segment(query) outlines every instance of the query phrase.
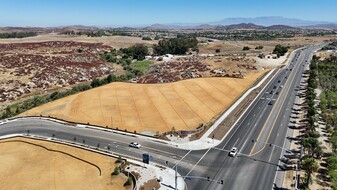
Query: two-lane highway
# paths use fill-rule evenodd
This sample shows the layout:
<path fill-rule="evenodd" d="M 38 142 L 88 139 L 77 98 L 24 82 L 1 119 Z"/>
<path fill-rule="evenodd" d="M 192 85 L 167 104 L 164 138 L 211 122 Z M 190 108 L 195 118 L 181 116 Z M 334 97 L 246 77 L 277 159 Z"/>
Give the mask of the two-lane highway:
<path fill-rule="evenodd" d="M 278 163 L 283 150 L 277 147 L 283 147 L 286 138 L 290 114 L 296 94 L 295 90 L 299 84 L 303 70 L 303 66 L 310 58 L 312 52 L 320 48 L 320 46 L 313 46 L 296 52 L 289 65 L 280 70 L 264 90 L 263 90 L 222 142 L 216 147 L 204 150 L 183 150 L 145 138 L 136 138 L 131 135 L 121 135 L 110 132 L 81 127 L 70 126 L 63 124 L 36 118 L 19 119 L 2 125 L 0 125 L 0 136 L 11 134 L 29 134 L 70 141 L 107 150 L 133 158 L 141 159 L 143 153 L 150 153 L 154 158 L 153 162 L 163 165 L 168 161 L 168 166 L 172 168 L 177 164 L 179 173 L 184 176 L 188 189 L 208 190 L 225 189 L 263 189 L 270 190 L 274 186 L 276 173 L 279 170 Z M 228 157 L 228 151 L 233 147 L 239 148 L 239 153 L 237 157 Z M 128 147 L 128 143 L 136 141 L 143 145 L 141 149 L 136 149 Z M 214 180 L 223 180 L 224 184 L 206 181 L 207 177 Z M 197 179 L 192 177 L 201 177 L 204 179 Z M 270 146 L 267 144 L 275 144 Z"/>

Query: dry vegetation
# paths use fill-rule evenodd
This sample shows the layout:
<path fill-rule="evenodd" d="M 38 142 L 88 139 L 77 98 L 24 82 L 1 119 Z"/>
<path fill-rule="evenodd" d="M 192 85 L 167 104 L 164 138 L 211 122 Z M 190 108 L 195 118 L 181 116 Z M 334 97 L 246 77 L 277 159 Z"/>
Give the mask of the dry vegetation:
<path fill-rule="evenodd" d="M 115 166 L 115 159 L 110 158 L 105 156 L 83 150 L 49 142 L 25 139 L 23 138 L 0 140 L 0 150 L 1 154 L 0 161 L 0 181 L 1 189 L 83 189 L 81 190 L 90 189 L 111 189 L 119 190 L 126 189 L 132 189 L 123 187 L 127 177 L 121 174 L 120 175 L 111 177 L 111 173 Z M 62 151 L 97 165 L 102 169 L 102 176 L 99 176 L 98 169 L 87 163 L 78 160 L 68 155 L 57 152 L 49 151 L 39 146 L 54 150 Z"/>
<path fill-rule="evenodd" d="M 215 117 L 226 108 L 264 72 L 256 72 L 246 75 L 245 79 L 229 78 L 199 78 L 164 84 L 141 84 L 119 83 L 113 83 L 46 104 L 23 113 L 22 115 L 39 115 L 50 116 L 76 122 L 88 123 L 116 128 L 123 130 L 142 132 L 146 131 L 155 134 L 157 131 L 161 133 L 172 130 L 173 126 L 176 130 L 193 130 L 201 123 L 208 124 L 213 117 Z"/>
<path fill-rule="evenodd" d="M 98 54 L 102 51 L 110 49 L 110 46 L 94 43 L 67 42 L 59 41 L 52 41 L 54 42 L 26 43 L 0 44 L 0 102 L 16 100 L 18 97 L 36 92 L 45 92 L 52 88 L 61 87 L 72 85 L 77 83 L 90 81 L 94 78 L 109 74 L 114 71 L 113 67 L 102 62 Z"/>

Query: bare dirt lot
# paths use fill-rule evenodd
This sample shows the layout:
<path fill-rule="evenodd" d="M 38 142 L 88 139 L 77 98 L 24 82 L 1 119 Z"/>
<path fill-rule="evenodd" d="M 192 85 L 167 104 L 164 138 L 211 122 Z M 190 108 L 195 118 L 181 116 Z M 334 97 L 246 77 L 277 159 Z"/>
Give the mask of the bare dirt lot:
<path fill-rule="evenodd" d="M 115 159 L 83 150 L 63 145 L 42 141 L 20 138 L 15 138 L 0 141 L 0 150 L 1 154 L 0 161 L 0 183 L 1 189 L 83 189 L 81 190 L 90 189 L 116 189 L 114 190 L 131 189 L 123 187 L 127 177 L 121 174 L 120 175 L 111 177 L 111 173 L 115 166 Z M 97 168 L 84 162 L 65 154 L 46 150 L 43 147 L 53 150 L 61 151 L 95 164 L 99 166 L 102 170 L 102 176 L 99 176 L 99 172 Z"/>
<path fill-rule="evenodd" d="M 244 79 L 234 78 L 226 78 L 220 77 L 191 79 L 171 83 L 159 84 L 142 84 L 120 83 L 113 83 L 52 102 L 30 110 L 21 115 L 39 115 L 50 116 L 76 122 L 94 124 L 102 126 L 107 126 L 133 132 L 146 132 L 154 134 L 171 131 L 173 127 L 177 130 L 193 130 L 201 123 L 207 124 L 215 117 L 226 108 L 245 90 L 264 73 L 255 71 L 246 75 Z"/>

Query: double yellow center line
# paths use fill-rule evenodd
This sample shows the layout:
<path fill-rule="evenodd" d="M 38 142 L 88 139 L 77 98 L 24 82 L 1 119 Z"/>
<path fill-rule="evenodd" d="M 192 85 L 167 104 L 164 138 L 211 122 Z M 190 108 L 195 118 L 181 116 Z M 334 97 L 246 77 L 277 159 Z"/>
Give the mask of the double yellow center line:
<path fill-rule="evenodd" d="M 266 142 L 269 140 L 271 133 L 272 132 L 278 117 L 279 117 L 279 115 L 286 99 L 287 99 L 287 96 L 286 96 L 289 92 L 291 88 L 291 84 L 292 84 L 298 71 L 301 66 L 301 62 L 303 61 L 303 56 L 300 62 L 296 71 L 293 75 L 290 83 L 286 92 L 283 100 L 281 106 L 280 106 L 274 121 L 267 137 Z M 277 103 L 280 99 L 278 98 L 275 103 L 273 108 L 268 117 L 256 140 L 258 141 L 271 116 L 274 111 L 274 110 L 276 107 Z M 266 144 L 267 143 L 263 143 L 263 147 L 257 151 L 258 152 L 253 153 L 257 143 L 254 143 L 254 145 L 249 154 L 249 156 L 253 156 L 259 153 L 265 148 Z M 279 98 L 280 97 L 282 97 L 280 92 Z M 287 83 L 289 81 L 285 82 Z M 287 86 L 286 84 L 284 85 Z"/>

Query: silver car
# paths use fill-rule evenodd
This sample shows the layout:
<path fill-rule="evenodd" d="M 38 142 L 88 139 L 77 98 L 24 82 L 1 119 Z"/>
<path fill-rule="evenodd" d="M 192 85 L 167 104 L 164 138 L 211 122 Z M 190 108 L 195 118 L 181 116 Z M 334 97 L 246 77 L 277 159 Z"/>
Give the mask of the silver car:
<path fill-rule="evenodd" d="M 229 153 L 229 156 L 234 157 L 237 155 L 238 149 L 235 147 L 233 147 Z"/>
<path fill-rule="evenodd" d="M 138 148 L 142 147 L 141 146 L 139 143 L 135 142 L 131 142 L 129 145 L 129 147 Z"/>

